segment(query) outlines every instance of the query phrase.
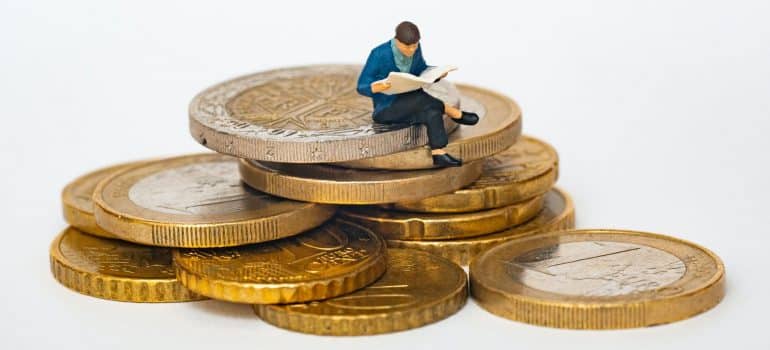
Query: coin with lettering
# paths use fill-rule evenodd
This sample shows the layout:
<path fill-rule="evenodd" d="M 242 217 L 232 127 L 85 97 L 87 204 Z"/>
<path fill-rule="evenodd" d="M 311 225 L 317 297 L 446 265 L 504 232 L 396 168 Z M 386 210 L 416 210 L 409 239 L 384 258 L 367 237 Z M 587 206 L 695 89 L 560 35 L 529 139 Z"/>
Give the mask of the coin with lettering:
<path fill-rule="evenodd" d="M 503 207 L 467 213 L 416 213 L 386 210 L 375 206 L 359 207 L 348 207 L 340 211 L 339 215 L 371 229 L 386 239 L 409 240 L 444 240 L 473 237 L 488 234 L 521 224 L 529 220 L 539 213 L 543 207 L 544 200 L 543 196 L 538 196 L 528 200 Z"/>
<path fill-rule="evenodd" d="M 402 202 L 384 205 L 385 208 L 414 212 L 445 213 L 472 212 L 505 206 L 543 194 L 551 188 L 557 180 L 558 172 L 558 156 L 554 148 L 544 142 L 530 136 L 522 136 L 513 146 L 484 160 L 484 171 L 480 178 L 468 186 L 453 192 L 410 202 Z"/>
<path fill-rule="evenodd" d="M 94 213 L 92 195 L 97 184 L 103 179 L 111 174 L 141 163 L 142 162 L 130 162 L 111 166 L 93 171 L 83 175 L 77 178 L 65 186 L 62 192 L 61 197 L 63 209 L 63 214 L 66 221 L 72 226 L 87 233 L 108 238 L 116 238 L 114 235 L 106 231 L 97 225 L 94 217 Z"/>
<path fill-rule="evenodd" d="M 429 253 L 406 249 L 388 249 L 388 268 L 384 275 L 373 284 L 349 294 L 316 302 L 280 305 L 254 305 L 255 312 L 265 321 L 279 327 L 299 332 L 323 335 L 348 336 L 379 334 L 400 331 L 420 327 L 446 318 L 460 310 L 467 300 L 467 277 L 465 271 L 454 263 Z"/>
<path fill-rule="evenodd" d="M 494 247 L 476 257 L 469 266 L 471 292 L 479 305 L 494 314 L 517 321 L 552 327 L 582 329 L 610 329 L 644 327 L 668 323 L 688 318 L 711 309 L 719 303 L 724 295 L 725 270 L 721 260 L 712 252 L 695 244 L 669 236 L 635 231 L 591 229 L 556 232 L 516 239 Z"/>
<path fill-rule="evenodd" d="M 177 271 L 177 277 L 183 285 L 200 294 L 229 302 L 259 304 L 293 303 L 325 299 L 352 292 L 368 285 L 381 276 L 386 268 L 386 245 L 382 239 L 366 228 L 340 219 L 333 219 L 320 227 L 299 235 L 279 240 L 231 248 L 205 249 L 186 249 L 173 252 Z"/>
<path fill-rule="evenodd" d="M 172 263 L 171 251 L 167 248 L 144 246 L 120 240 L 110 239 L 89 235 L 71 227 L 63 231 L 52 243 L 50 249 L 50 260 L 52 275 L 64 286 L 83 294 L 100 298 L 119 301 L 151 303 L 192 301 L 206 298 L 193 292 L 182 286 L 177 280 Z"/>
<path fill-rule="evenodd" d="M 457 156 L 467 162 L 486 158 L 505 150 L 515 143 L 521 132 L 522 122 L 521 110 L 513 100 L 496 92 L 474 86 L 458 84 L 459 92 L 464 98 L 461 104 L 463 110 L 474 112 L 478 114 L 480 118 L 478 124 L 471 126 L 461 126 L 449 136 L 446 150 L 451 154 Z M 425 146 L 400 152 L 345 162 L 337 164 L 352 168 L 402 170 L 434 168 L 429 147 Z"/>
<path fill-rule="evenodd" d="M 316 65 L 272 70 L 249 75 L 224 82 L 207 89 L 196 96 L 189 106 L 190 133 L 199 143 L 215 151 L 244 158 L 287 163 L 316 163 L 345 161 L 382 155 L 411 149 L 427 144 L 426 127 L 406 124 L 390 125 L 374 123 L 372 119 L 372 100 L 356 92 L 357 80 L 361 67 L 356 65 Z M 439 85 L 434 94 L 451 104 L 460 99 L 455 89 Z M 445 116 L 445 128 L 451 132 L 458 125 Z"/>
<path fill-rule="evenodd" d="M 415 200 L 448 192 L 464 187 L 474 181 L 481 175 L 483 163 L 479 161 L 468 163 L 458 167 L 403 171 L 371 170 L 360 170 L 320 164 L 297 164 L 262 162 L 242 159 L 239 168 L 243 181 L 257 190 L 278 196 L 308 202 L 339 204 L 379 204 L 400 201 Z"/>
<path fill-rule="evenodd" d="M 543 208 L 534 218 L 520 225 L 490 234 L 475 237 L 447 240 L 401 240 L 391 239 L 387 241 L 389 247 L 416 249 L 426 251 L 446 258 L 460 265 L 468 265 L 477 254 L 491 247 L 516 238 L 552 231 L 574 228 L 575 222 L 574 204 L 566 192 L 557 187 L 545 194 Z"/>
<path fill-rule="evenodd" d="M 332 206 L 288 200 L 253 190 L 240 182 L 237 158 L 212 153 L 183 156 L 150 162 L 113 174 L 99 183 L 94 191 L 95 217 L 98 225 L 122 239 L 148 245 L 174 247 L 225 247 L 267 241 L 294 235 L 319 225 L 332 216 L 337 208 Z"/>

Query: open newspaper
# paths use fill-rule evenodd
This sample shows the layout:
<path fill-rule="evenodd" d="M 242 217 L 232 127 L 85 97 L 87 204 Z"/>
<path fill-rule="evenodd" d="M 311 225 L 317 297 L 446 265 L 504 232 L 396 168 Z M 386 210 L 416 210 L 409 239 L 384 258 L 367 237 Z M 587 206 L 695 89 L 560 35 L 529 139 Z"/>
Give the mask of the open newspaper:
<path fill-rule="evenodd" d="M 443 75 L 449 72 L 457 69 L 457 67 L 451 66 L 440 66 L 438 67 L 429 67 L 426 69 L 418 76 L 403 72 L 390 72 L 387 78 L 383 79 L 377 82 L 391 82 L 391 87 L 387 90 L 383 91 L 382 93 L 390 95 L 404 93 L 422 88 L 432 84 Z"/>

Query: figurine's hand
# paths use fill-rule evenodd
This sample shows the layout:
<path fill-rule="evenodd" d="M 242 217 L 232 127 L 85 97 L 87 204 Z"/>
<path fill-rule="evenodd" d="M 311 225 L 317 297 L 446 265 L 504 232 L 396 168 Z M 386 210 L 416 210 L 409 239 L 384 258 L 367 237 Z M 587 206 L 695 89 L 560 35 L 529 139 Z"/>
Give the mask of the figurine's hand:
<path fill-rule="evenodd" d="M 372 93 L 379 93 L 387 90 L 391 88 L 391 83 L 386 81 L 387 82 L 375 82 L 371 84 L 371 87 Z"/>

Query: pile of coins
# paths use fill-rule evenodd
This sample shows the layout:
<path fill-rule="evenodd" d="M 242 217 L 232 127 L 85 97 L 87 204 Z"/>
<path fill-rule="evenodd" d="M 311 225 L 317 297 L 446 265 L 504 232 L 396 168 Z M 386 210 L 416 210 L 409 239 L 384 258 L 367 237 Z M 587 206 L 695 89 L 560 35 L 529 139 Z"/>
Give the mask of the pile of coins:
<path fill-rule="evenodd" d="M 566 328 L 620 328 L 644 326 L 680 320 L 711 308 L 723 298 L 723 266 L 716 256 L 703 248 L 660 235 L 617 231 L 567 231 L 574 228 L 574 206 L 568 194 L 555 186 L 559 170 L 558 155 L 551 145 L 521 133 L 521 110 L 512 99 L 482 88 L 442 81 L 425 90 L 440 99 L 481 116 L 477 126 L 459 126 L 446 116 L 445 124 L 450 136 L 447 151 L 465 160 L 462 167 L 433 168 L 424 127 L 417 125 L 373 125 L 370 100 L 354 91 L 359 66 L 325 65 L 274 70 L 241 77 L 211 87 L 195 97 L 190 105 L 190 133 L 199 143 L 219 153 L 196 154 L 117 165 L 87 174 L 66 185 L 62 195 L 65 220 L 71 225 L 53 241 L 50 252 L 52 273 L 60 283 L 78 292 L 105 299 L 136 302 L 182 302 L 209 298 L 252 305 L 256 314 L 268 323 L 295 331 L 325 335 L 358 335 L 386 333 L 419 327 L 451 316 L 462 308 L 471 293 L 482 307 L 497 315 L 529 323 Z M 470 264 L 470 287 L 463 266 Z"/>

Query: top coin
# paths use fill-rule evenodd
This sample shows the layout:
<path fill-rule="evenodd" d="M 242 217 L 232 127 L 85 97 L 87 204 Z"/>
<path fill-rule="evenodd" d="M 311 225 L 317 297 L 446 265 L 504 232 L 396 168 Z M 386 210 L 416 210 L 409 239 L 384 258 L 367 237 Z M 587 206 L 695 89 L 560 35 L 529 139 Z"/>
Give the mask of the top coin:
<path fill-rule="evenodd" d="M 216 247 L 233 246 L 266 241 L 290 236 L 318 226 L 333 215 L 336 209 L 332 206 L 288 200 L 252 190 L 241 183 L 235 158 L 214 153 L 183 156 L 150 162 L 113 174 L 98 184 L 93 195 L 95 217 L 98 225 L 122 239 L 148 245 L 174 247 Z"/>
<path fill-rule="evenodd" d="M 202 92 L 193 99 L 189 108 L 190 133 L 199 143 L 218 152 L 250 159 L 289 163 L 311 163 L 336 162 L 366 158 L 412 149 L 427 144 L 426 128 L 420 126 L 375 124 L 372 119 L 372 103 L 370 99 L 357 93 L 355 89 L 360 67 L 356 65 L 318 65 L 273 70 L 245 76 L 216 85 Z M 460 99 L 456 89 L 438 86 L 435 95 L 452 104 Z M 446 116 L 444 125 L 450 130 L 457 125 Z"/>
<path fill-rule="evenodd" d="M 705 311 L 716 305 L 724 296 L 724 267 L 720 259 L 707 249 L 672 237 L 642 232 L 619 230 L 575 230 L 558 232 L 516 239 L 499 245 L 479 255 L 470 265 L 471 292 L 478 304 L 494 314 L 519 321 L 552 327 L 586 329 L 608 329 L 650 326 L 684 319 Z"/>

